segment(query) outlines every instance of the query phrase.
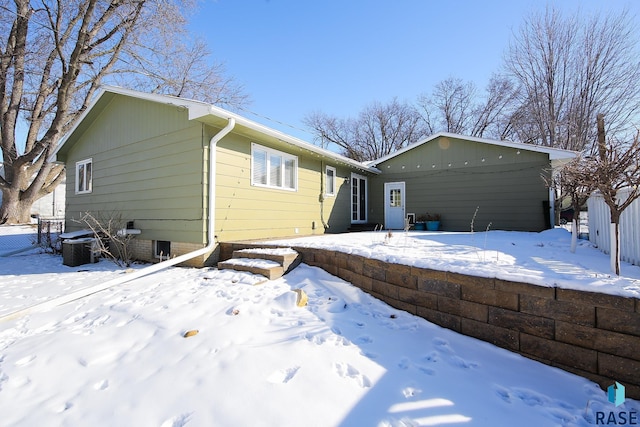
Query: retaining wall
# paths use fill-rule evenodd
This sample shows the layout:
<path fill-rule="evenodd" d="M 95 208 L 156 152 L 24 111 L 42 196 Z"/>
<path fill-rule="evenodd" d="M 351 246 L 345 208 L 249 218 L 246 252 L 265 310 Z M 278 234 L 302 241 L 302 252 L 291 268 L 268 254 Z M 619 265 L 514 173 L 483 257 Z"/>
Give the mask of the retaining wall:
<path fill-rule="evenodd" d="M 328 250 L 294 247 L 303 257 L 302 262 L 322 269 L 349 282 L 394 307 L 412 313 L 441 326 L 494 344 L 527 357 L 585 377 L 598 383 L 604 390 L 616 380 L 625 385 L 628 398 L 640 399 L 640 299 L 565 289 L 538 286 L 529 284 L 412 267 Z M 221 247 L 221 260 L 228 259 L 234 249 L 264 246 L 255 244 L 223 243 Z"/>

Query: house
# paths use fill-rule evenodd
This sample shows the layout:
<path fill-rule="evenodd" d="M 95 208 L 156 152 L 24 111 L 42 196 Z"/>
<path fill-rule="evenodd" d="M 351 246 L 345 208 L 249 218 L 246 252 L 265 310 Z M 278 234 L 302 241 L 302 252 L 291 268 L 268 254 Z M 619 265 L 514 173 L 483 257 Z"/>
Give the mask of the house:
<path fill-rule="evenodd" d="M 488 228 L 508 230 L 537 231 L 549 228 L 553 225 L 554 194 L 546 186 L 543 176 L 549 176 L 551 171 L 576 156 L 575 152 L 527 144 L 470 137 L 447 133 L 439 133 L 367 164 L 382 171 L 369 180 L 370 189 L 369 193 L 370 213 L 368 221 L 382 224 L 389 229 L 402 229 L 405 216 L 415 217 L 428 212 L 441 215 L 441 230 L 458 231 L 470 231 L 472 219 L 475 231 L 483 231 Z"/>
<path fill-rule="evenodd" d="M 492 229 L 537 230 L 548 228 L 553 200 L 541 177 L 556 165 L 573 157 L 575 153 L 524 144 L 465 137 L 446 133 L 438 134 L 368 164 L 361 163 L 326 150 L 207 103 L 113 87 L 103 87 L 76 125 L 63 139 L 53 154 L 53 160 L 67 164 L 65 231 L 71 232 L 87 228 L 79 220 L 87 211 L 97 217 L 121 217 L 136 236 L 132 241 L 133 257 L 148 261 L 195 252 L 204 252 L 189 261 L 190 266 L 217 262 L 216 242 L 343 232 L 359 224 L 383 224 L 390 229 L 403 229 L 408 214 L 440 213 L 444 230 L 467 230 L 477 208 L 476 229 L 484 229 L 490 221 Z"/>
<path fill-rule="evenodd" d="M 215 249 L 215 241 L 226 241 L 280 237 L 346 231 L 355 217 L 360 218 L 360 203 L 361 182 L 378 173 L 377 169 L 336 154 L 207 103 L 162 95 L 145 93 L 114 87 L 103 87 L 76 125 L 63 139 L 53 154 L 53 160 L 65 163 L 67 168 L 65 225 L 67 233 L 87 228 L 79 221 L 86 211 L 97 217 L 123 218 L 137 234 L 132 241 L 133 257 L 148 261 L 181 255 L 209 246 Z M 189 261 L 189 265 L 202 265 L 218 261 L 214 250 Z M 356 212 L 352 213 L 352 185 L 358 197 L 354 204 Z"/>

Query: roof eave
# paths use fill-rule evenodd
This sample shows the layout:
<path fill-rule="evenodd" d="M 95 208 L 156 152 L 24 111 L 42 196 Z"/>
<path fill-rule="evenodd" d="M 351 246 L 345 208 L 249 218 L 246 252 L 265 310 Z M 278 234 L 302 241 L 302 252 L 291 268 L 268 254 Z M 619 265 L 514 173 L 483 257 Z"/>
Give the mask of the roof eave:
<path fill-rule="evenodd" d="M 382 172 L 376 168 L 332 152 L 248 119 L 239 115 L 208 103 L 165 95 L 141 92 L 114 86 L 102 85 L 93 100 L 68 133 L 63 137 L 50 157 L 50 161 L 57 162 L 58 153 L 74 133 L 80 124 L 99 101 L 107 93 L 113 93 L 137 98 L 168 105 L 175 105 L 186 108 L 188 112 L 188 119 L 205 121 L 204 118 L 211 116 L 227 120 L 233 117 L 238 124 L 275 138 L 284 142 L 356 169 L 374 174 L 378 174 Z"/>
<path fill-rule="evenodd" d="M 578 156 L 579 152 L 555 148 L 539 146 L 531 144 L 501 140 L 495 140 L 483 138 L 472 137 L 446 132 L 439 132 L 407 146 L 395 152 L 369 162 L 366 164 L 374 167 L 384 162 L 419 146 L 441 137 L 453 138 L 482 143 L 520 149 L 548 154 L 551 161 L 559 161 L 572 159 Z"/>
<path fill-rule="evenodd" d="M 317 146 L 300 139 L 258 123 L 236 114 L 213 105 L 209 105 L 207 114 L 213 116 L 226 119 L 235 118 L 237 125 L 243 126 L 266 135 L 268 135 L 281 141 L 292 145 L 320 156 L 354 168 L 374 174 L 381 174 L 380 170 L 376 168 L 349 158 L 345 157 L 326 149 Z M 194 111 L 193 119 L 197 120 L 207 116 L 203 111 L 198 110 L 197 112 Z"/>

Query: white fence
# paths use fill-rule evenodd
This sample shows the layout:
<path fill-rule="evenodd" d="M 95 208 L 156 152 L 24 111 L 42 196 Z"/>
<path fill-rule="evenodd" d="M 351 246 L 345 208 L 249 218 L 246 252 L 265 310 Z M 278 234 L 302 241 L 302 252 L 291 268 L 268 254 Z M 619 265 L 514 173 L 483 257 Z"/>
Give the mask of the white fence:
<path fill-rule="evenodd" d="M 636 199 L 621 215 L 620 222 L 621 260 L 636 265 L 640 265 L 640 199 Z M 602 252 L 609 253 L 610 243 L 610 215 L 609 208 L 604 201 L 604 199 L 599 192 L 594 192 L 588 200 L 589 230 L 589 240 L 596 245 Z M 618 193 L 620 198 L 623 199 L 627 197 L 630 190 L 623 189 Z"/>

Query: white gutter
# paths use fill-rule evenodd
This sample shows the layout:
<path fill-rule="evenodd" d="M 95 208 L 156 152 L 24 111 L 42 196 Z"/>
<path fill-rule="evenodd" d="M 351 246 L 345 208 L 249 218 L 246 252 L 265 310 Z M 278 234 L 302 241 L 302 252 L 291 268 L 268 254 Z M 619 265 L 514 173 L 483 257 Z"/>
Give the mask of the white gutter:
<path fill-rule="evenodd" d="M 207 245 L 201 249 L 155 264 L 106 282 L 46 301 L 0 317 L 0 322 L 16 319 L 30 313 L 46 311 L 50 309 L 85 297 L 107 289 L 159 271 L 194 258 L 211 252 L 215 246 L 214 226 L 215 222 L 215 182 L 216 146 L 219 141 L 232 131 L 235 126 L 235 118 L 229 118 L 228 123 L 224 128 L 211 138 L 209 145 L 209 177 L 208 200 L 208 214 Z"/>

